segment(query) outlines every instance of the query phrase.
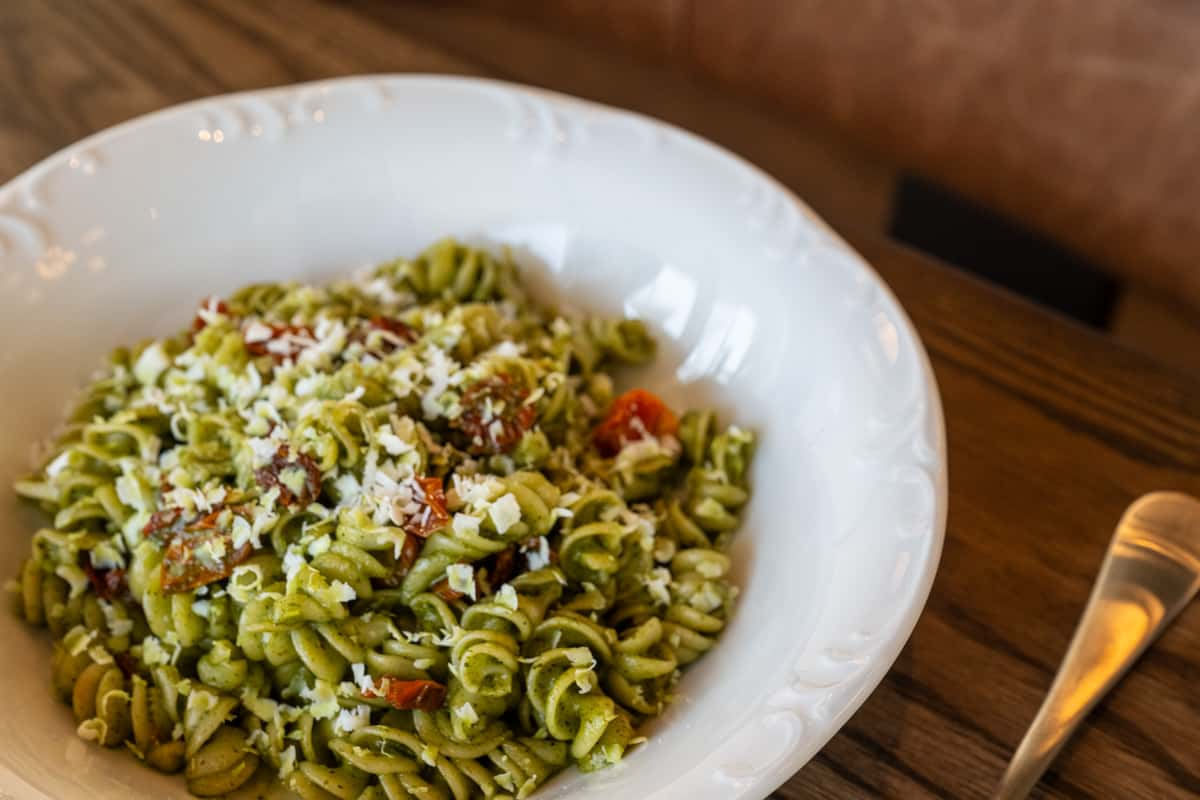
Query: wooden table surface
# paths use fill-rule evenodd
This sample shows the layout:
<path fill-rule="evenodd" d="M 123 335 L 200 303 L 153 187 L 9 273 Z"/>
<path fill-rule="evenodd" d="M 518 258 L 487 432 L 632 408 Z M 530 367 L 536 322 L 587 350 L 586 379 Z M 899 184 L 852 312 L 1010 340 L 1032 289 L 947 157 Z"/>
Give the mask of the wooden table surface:
<path fill-rule="evenodd" d="M 1093 333 L 856 228 L 849 212 L 841 229 L 879 270 L 909 310 L 930 352 L 946 412 L 950 460 L 950 523 L 941 568 L 926 611 L 895 668 L 840 734 L 803 770 L 777 791 L 777 797 L 985 797 L 1031 719 L 1070 636 L 1122 508 L 1143 492 L 1170 488 L 1200 494 L 1200 388 Z M 205 3 L 6 0 L 0 3 L 0 182 L 84 135 L 136 115 L 203 95 L 359 72 L 428 71 L 491 75 L 581 94 L 674 120 L 744 153 L 805 195 L 810 175 L 793 167 L 787 124 L 672 78 L 470 12 L 396 3 L 323 4 L 310 0 Z M 1190 608 L 1092 717 L 1037 790 L 1044 797 L 1161 798 L 1200 795 L 1200 608 Z"/>

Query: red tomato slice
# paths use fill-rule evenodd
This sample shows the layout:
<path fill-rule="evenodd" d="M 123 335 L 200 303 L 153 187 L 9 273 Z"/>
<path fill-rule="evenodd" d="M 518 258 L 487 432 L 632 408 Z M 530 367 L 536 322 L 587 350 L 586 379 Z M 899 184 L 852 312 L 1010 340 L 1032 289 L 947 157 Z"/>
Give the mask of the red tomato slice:
<path fill-rule="evenodd" d="M 409 325 L 398 319 L 382 316 L 375 316 L 370 320 L 369 328 L 384 331 L 392 335 L 389 337 L 379 337 L 381 340 L 380 349 L 384 353 L 391 353 L 400 347 L 395 340 L 397 339 L 406 344 L 410 344 L 419 338 L 416 332 Z"/>
<path fill-rule="evenodd" d="M 403 527 L 406 532 L 423 539 L 428 537 L 435 531 L 445 526 L 450 520 L 446 505 L 442 479 L 437 477 L 419 477 L 414 479 L 419 488 L 415 498 L 422 509 L 406 521 Z"/>
<path fill-rule="evenodd" d="M 245 340 L 245 346 L 248 352 L 254 356 L 270 355 L 278 364 L 289 358 L 295 358 L 306 346 L 296 341 L 291 337 L 301 338 L 307 340 L 315 340 L 315 332 L 308 326 L 282 325 L 271 323 L 263 323 L 271 332 L 268 338 L 251 342 Z M 276 342 L 283 342 L 280 344 L 272 344 Z"/>
<path fill-rule="evenodd" d="M 232 546 L 232 537 L 228 532 L 217 530 L 199 531 L 173 537 L 164 554 L 161 570 L 162 590 L 167 593 L 176 593 L 193 590 L 203 585 L 229 577 L 236 566 L 249 558 L 253 548 L 248 542 L 235 550 Z M 213 551 L 220 552 L 219 557 L 210 555 Z M 199 549 L 207 544 L 205 551 Z"/>
<path fill-rule="evenodd" d="M 498 374 L 478 380 L 464 391 L 461 402 L 463 412 L 450 424 L 471 438 L 467 450 L 475 455 L 502 454 L 511 451 L 536 421 L 536 407 L 524 403 L 530 392 L 515 383 L 509 375 Z"/>
<path fill-rule="evenodd" d="M 258 484 L 267 490 L 279 488 L 279 501 L 287 506 L 299 504 L 306 506 L 315 501 L 320 493 L 322 476 L 317 464 L 307 455 L 300 453 L 293 458 L 289 457 L 290 453 L 288 445 L 281 445 L 268 465 L 256 470 L 255 475 Z M 304 482 L 298 495 L 281 479 L 281 473 L 289 469 L 299 469 L 304 471 Z"/>
<path fill-rule="evenodd" d="M 82 562 L 82 567 L 86 574 L 94 591 L 99 598 L 110 601 L 127 593 L 127 587 L 125 577 L 126 571 L 120 568 L 98 569 L 93 566 L 89 557 L 83 557 Z"/>
<path fill-rule="evenodd" d="M 226 507 L 218 506 L 207 513 L 188 520 L 184 520 L 182 508 L 169 508 L 155 512 L 143 529 L 144 535 L 154 538 L 165 546 L 161 568 L 161 583 L 164 593 L 174 593 L 188 591 L 229 576 L 237 565 L 249 558 L 253 549 L 249 543 L 234 549 L 230 532 L 219 528 L 219 521 Z M 101 578 L 108 583 L 123 580 L 124 575 L 112 576 L 120 570 L 111 570 Z M 246 516 L 245 506 L 236 506 L 229 508 L 233 513 Z"/>
<path fill-rule="evenodd" d="M 675 433 L 678 423 L 674 414 L 657 395 L 643 389 L 633 389 L 616 398 L 607 416 L 593 432 L 593 442 L 600 453 L 607 457 L 615 456 L 626 443 L 640 440 L 649 436 L 658 437 Z"/>
<path fill-rule="evenodd" d="M 369 698 L 384 697 L 390 705 L 399 710 L 412 710 L 433 711 L 443 707 L 447 688 L 442 684 L 429 680 L 403 680 L 386 675 L 377 683 L 375 691 L 363 690 L 363 696 Z"/>

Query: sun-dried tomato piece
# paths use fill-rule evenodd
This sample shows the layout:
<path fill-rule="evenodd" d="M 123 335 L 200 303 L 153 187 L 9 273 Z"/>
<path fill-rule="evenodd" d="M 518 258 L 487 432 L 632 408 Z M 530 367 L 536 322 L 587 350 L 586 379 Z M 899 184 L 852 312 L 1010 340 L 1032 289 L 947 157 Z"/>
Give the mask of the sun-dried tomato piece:
<path fill-rule="evenodd" d="M 129 678 L 136 674 L 138 670 L 138 661 L 129 651 L 113 653 L 113 658 L 115 662 L 121 670 L 125 677 Z"/>
<path fill-rule="evenodd" d="M 399 319 L 378 315 L 369 320 L 367 331 L 363 335 L 364 340 L 371 330 L 384 331 L 387 335 L 377 337 L 380 343 L 378 348 L 385 354 L 393 352 L 401 347 L 416 341 L 419 337 L 414 329 Z"/>
<path fill-rule="evenodd" d="M 221 299 L 214 297 L 210 297 L 201 303 L 197 313 L 194 318 L 192 325 L 192 332 L 196 333 L 204 329 L 209 323 L 200 312 L 217 313 L 228 315 L 230 310 L 227 304 Z"/>
<path fill-rule="evenodd" d="M 423 540 L 419 537 L 406 534 L 404 543 L 401 548 L 401 553 L 396 565 L 396 573 L 398 577 L 402 578 L 406 576 L 412 568 L 420 554 L 423 547 Z"/>
<path fill-rule="evenodd" d="M 143 534 L 164 544 L 161 580 L 163 591 L 169 593 L 187 591 L 229 576 L 233 568 L 248 558 L 253 548 L 248 542 L 235 550 L 230 531 L 221 527 L 225 512 L 245 517 L 249 513 L 247 507 L 241 505 L 229 507 L 219 505 L 190 519 L 185 519 L 183 509 L 176 507 L 161 510 L 154 513 L 143 529 Z"/>
<path fill-rule="evenodd" d="M 446 686 L 431 680 L 404 680 L 390 676 L 384 676 L 378 682 L 374 690 L 363 690 L 362 695 L 367 698 L 384 697 L 389 704 L 400 710 L 411 710 L 434 711 L 442 708 L 446 695 Z"/>
<path fill-rule="evenodd" d="M 128 591 L 126 580 L 126 571 L 121 568 L 95 568 L 91 562 L 90 557 L 81 553 L 80 560 L 81 566 L 88 578 L 93 590 L 99 598 L 110 601 L 125 595 Z"/>
<path fill-rule="evenodd" d="M 298 453 L 294 458 L 290 457 L 290 448 L 286 445 L 281 445 L 276 451 L 270 463 L 255 472 L 256 481 L 265 490 L 278 488 L 280 502 L 288 506 L 297 504 L 308 505 L 315 501 L 320 494 L 322 477 L 319 467 L 310 457 L 303 453 Z"/>
<path fill-rule="evenodd" d="M 450 425 L 469 436 L 468 451 L 474 455 L 501 454 L 511 451 L 526 432 L 532 428 L 536 418 L 536 407 L 524 402 L 529 395 L 528 390 L 515 383 L 511 376 L 502 373 L 480 379 L 465 389 L 461 400 L 462 412 Z"/>
<path fill-rule="evenodd" d="M 524 556 L 518 552 L 517 547 L 513 545 L 495 555 L 492 567 L 487 577 L 493 591 L 508 581 L 520 571 L 525 571 Z M 517 565 L 519 560 L 521 564 Z"/>
<path fill-rule="evenodd" d="M 412 568 L 420 554 L 424 544 L 424 540 L 416 536 L 406 534 L 398 554 L 392 563 L 390 574 L 374 581 L 375 585 L 390 588 L 399 587 Z"/>
<path fill-rule="evenodd" d="M 205 514 L 199 515 L 187 524 L 184 528 L 185 531 L 207 531 L 217 529 L 219 517 L 225 506 L 217 506 Z"/>
<path fill-rule="evenodd" d="M 649 436 L 658 437 L 675 433 L 678 423 L 674 414 L 657 395 L 643 389 L 633 389 L 616 398 L 607 416 L 593 431 L 593 442 L 602 455 L 609 457 L 616 455 L 626 443 L 640 440 Z"/>
<path fill-rule="evenodd" d="M 444 526 L 451 520 L 447 510 L 442 479 L 437 477 L 418 477 L 413 479 L 417 489 L 414 493 L 414 500 L 421 508 L 405 522 L 403 527 L 406 532 L 423 539 Z"/>
<path fill-rule="evenodd" d="M 165 542 L 180 526 L 183 510 L 177 507 L 171 507 L 154 512 L 144 526 L 142 532 L 144 536 L 154 538 Z"/>
<path fill-rule="evenodd" d="M 448 602 L 452 602 L 465 596 L 464 594 L 453 589 L 449 585 L 448 579 L 442 578 L 430 585 L 429 590 L 439 597 Z"/>
<path fill-rule="evenodd" d="M 167 593 L 177 593 L 192 590 L 209 583 L 229 577 L 236 566 L 249 558 L 253 548 L 248 542 L 237 548 L 233 548 L 231 534 L 225 530 L 203 528 L 183 532 L 172 539 L 164 552 L 161 573 L 162 590 Z"/>
<path fill-rule="evenodd" d="M 278 363 L 288 359 L 294 359 L 315 340 L 315 334 L 312 328 L 305 326 L 268 323 L 255 323 L 243 330 L 243 341 L 248 352 L 255 356 L 269 355 Z M 270 331 L 261 335 L 254 335 L 265 331 Z"/>

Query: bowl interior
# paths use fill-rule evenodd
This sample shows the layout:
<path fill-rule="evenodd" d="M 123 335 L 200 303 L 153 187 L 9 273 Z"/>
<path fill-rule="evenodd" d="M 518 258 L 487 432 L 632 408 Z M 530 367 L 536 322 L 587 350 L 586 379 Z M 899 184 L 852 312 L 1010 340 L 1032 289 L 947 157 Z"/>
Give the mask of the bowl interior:
<path fill-rule="evenodd" d="M 111 346 L 170 331 L 188 319 L 198 299 L 252 281 L 297 278 L 321 281 L 399 254 L 411 254 L 443 234 L 511 245 L 539 296 L 548 302 L 643 317 L 660 336 L 660 356 L 652 367 L 620 376 L 624 384 L 649 386 L 678 408 L 709 405 L 760 434 L 752 498 L 732 554 L 742 598 L 720 645 L 686 674 L 679 702 L 647 729 L 651 739 L 616 768 L 589 776 L 566 773 L 540 795 L 762 797 L 819 749 L 883 676 L 916 621 L 937 564 L 945 513 L 944 456 L 937 394 L 921 347 L 903 313 L 875 275 L 812 214 L 754 168 L 691 136 L 646 119 L 562 97 L 487 82 L 434 78 L 378 78 L 343 81 L 209 100 L 164 112 L 94 137 L 43 163 L 0 191 L 0 362 L 9 387 L 0 410 L 0 483 L 7 485 L 28 468 L 38 443 L 50 435 L 75 390 Z M 49 696 L 49 641 L 5 613 L 0 620 L 7 680 L 0 682 L 0 786 L 52 797 L 125 798 L 132 792 L 184 798 L 183 782 L 141 770 L 125 753 L 102 751 L 75 738 L 69 711 Z M 15 574 L 39 521 L 6 490 L 0 492 L 0 565 Z"/>

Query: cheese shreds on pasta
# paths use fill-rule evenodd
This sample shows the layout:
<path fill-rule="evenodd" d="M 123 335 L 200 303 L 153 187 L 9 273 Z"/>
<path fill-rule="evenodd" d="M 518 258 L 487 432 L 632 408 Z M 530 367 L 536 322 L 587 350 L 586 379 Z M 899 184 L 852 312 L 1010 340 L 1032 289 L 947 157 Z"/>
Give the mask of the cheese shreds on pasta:
<path fill-rule="evenodd" d="M 224 796 L 266 769 L 302 798 L 524 798 L 569 764 L 590 771 L 614 763 L 637 741 L 636 728 L 672 700 L 682 669 L 712 648 L 734 609 L 728 548 L 746 501 L 754 435 L 743 427 L 720 428 L 711 410 L 676 412 L 645 388 L 613 394 L 621 367 L 650 361 L 655 344 L 641 321 L 559 313 L 528 298 L 511 258 L 444 239 L 421 253 L 327 285 L 255 284 L 203 303 L 179 334 L 116 351 L 85 391 L 38 472 L 16 483 L 16 492 L 46 513 L 15 584 L 18 613 L 52 634 L 51 683 L 73 709 L 78 735 L 99 746 L 125 748 L 156 770 L 182 773 L 192 794 Z"/>

